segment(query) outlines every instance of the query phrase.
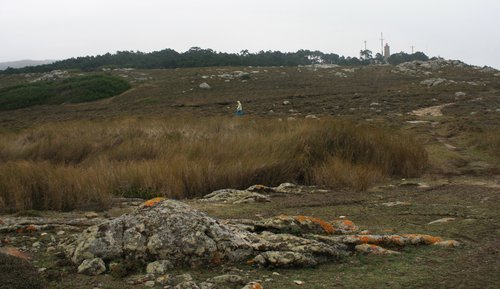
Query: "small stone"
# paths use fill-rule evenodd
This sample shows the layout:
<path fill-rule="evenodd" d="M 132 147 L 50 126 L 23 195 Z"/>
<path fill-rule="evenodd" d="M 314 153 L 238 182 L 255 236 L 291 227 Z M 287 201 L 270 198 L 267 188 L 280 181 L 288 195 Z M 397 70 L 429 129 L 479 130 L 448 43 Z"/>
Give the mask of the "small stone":
<path fill-rule="evenodd" d="M 194 282 L 192 281 L 189 281 L 181 283 L 174 287 L 174 289 L 200 289 L 200 287 Z"/>
<path fill-rule="evenodd" d="M 160 284 L 161 285 L 168 285 L 173 281 L 170 275 L 166 274 L 165 275 L 157 277 L 156 279 L 156 283 Z"/>
<path fill-rule="evenodd" d="M 130 285 L 137 285 L 142 284 L 148 281 L 149 281 L 150 277 L 147 275 L 132 275 L 126 279 L 126 283 Z"/>
<path fill-rule="evenodd" d="M 170 261 L 166 260 L 159 260 L 148 264 L 146 270 L 147 274 L 160 275 L 164 274 L 168 272 L 168 270 L 173 268 L 173 266 Z"/>
<path fill-rule="evenodd" d="M 393 202 L 382 203 L 383 206 L 391 207 L 396 206 L 408 206 L 412 204 L 408 202 L 395 201 Z"/>
<path fill-rule="evenodd" d="M 208 83 L 204 82 L 200 84 L 199 87 L 199 88 L 203 89 L 207 89 L 207 90 L 211 88 L 211 87 Z"/>
<path fill-rule="evenodd" d="M 183 274 L 175 276 L 175 279 L 180 283 L 192 281 L 193 279 L 191 275 L 186 273 L 187 274 Z"/>
<path fill-rule="evenodd" d="M 258 282 L 254 281 L 254 282 L 247 283 L 242 289 L 263 289 L 263 286 Z"/>
<path fill-rule="evenodd" d="M 398 252 L 394 251 L 382 248 L 382 247 L 376 245 L 368 244 L 361 244 L 355 246 L 355 250 L 358 252 L 368 254 L 380 255 L 384 255 L 401 254 Z"/>
<path fill-rule="evenodd" d="M 207 280 L 208 281 L 215 284 L 238 284 L 242 285 L 245 284 L 245 283 L 242 277 L 238 275 L 220 275 Z"/>
<path fill-rule="evenodd" d="M 428 225 L 437 224 L 443 223 L 447 223 L 451 221 L 453 221 L 456 219 L 454 218 L 448 217 L 450 218 L 444 218 L 432 221 L 428 223 Z"/>
<path fill-rule="evenodd" d="M 281 274 L 277 272 L 273 272 L 272 275 L 276 276 L 280 276 Z"/>
<path fill-rule="evenodd" d="M 306 283 L 304 281 L 298 280 L 294 280 L 293 283 L 297 285 L 303 285 Z"/>
<path fill-rule="evenodd" d="M 197 285 L 200 287 L 198 288 L 203 289 L 217 289 L 214 284 L 207 282 L 203 282 Z"/>
<path fill-rule="evenodd" d="M 92 259 L 88 259 L 84 260 L 78 268 L 78 273 L 86 275 L 89 275 L 94 276 L 99 275 L 105 272 L 106 270 L 105 264 L 103 260 L 99 258 L 96 258 Z"/>
<path fill-rule="evenodd" d="M 150 287 L 151 288 L 155 286 L 155 281 L 148 281 L 144 283 L 145 288 L 146 287 Z"/>
<path fill-rule="evenodd" d="M 47 248 L 46 251 L 47 253 L 51 253 L 56 251 L 56 248 L 52 246 L 51 246 Z"/>
<path fill-rule="evenodd" d="M 93 219 L 99 217 L 99 215 L 95 212 L 86 212 L 84 216 L 88 219 Z"/>
<path fill-rule="evenodd" d="M 457 241 L 453 240 L 446 240 L 448 241 L 443 241 L 434 243 L 433 245 L 446 248 L 450 248 L 459 247 L 460 245 L 461 244 Z"/>
<path fill-rule="evenodd" d="M 33 248 L 40 248 L 41 245 L 40 242 L 34 242 L 32 245 Z"/>
<path fill-rule="evenodd" d="M 59 237 L 60 236 L 65 234 L 65 231 L 61 231 L 63 230 L 59 231 L 56 233 Z"/>

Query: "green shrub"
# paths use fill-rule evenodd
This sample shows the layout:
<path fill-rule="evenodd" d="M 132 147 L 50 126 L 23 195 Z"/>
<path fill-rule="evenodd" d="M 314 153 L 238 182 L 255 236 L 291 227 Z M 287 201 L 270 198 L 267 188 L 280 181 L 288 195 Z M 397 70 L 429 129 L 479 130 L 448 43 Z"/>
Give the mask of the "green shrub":
<path fill-rule="evenodd" d="M 78 103 L 92 101 L 117 95 L 129 89 L 130 85 L 124 80 L 117 77 L 106 75 L 89 75 L 73 77 L 58 81 L 43 81 L 35 83 L 23 84 L 5 88 L 0 90 L 0 110 L 9 110 L 22 108 L 37 105 L 49 104 Z"/>

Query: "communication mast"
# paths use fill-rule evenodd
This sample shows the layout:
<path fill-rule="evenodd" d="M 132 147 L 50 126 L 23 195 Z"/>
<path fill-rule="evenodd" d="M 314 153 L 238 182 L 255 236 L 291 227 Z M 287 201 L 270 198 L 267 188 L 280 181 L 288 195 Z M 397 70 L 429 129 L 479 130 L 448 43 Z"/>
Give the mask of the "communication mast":
<path fill-rule="evenodd" d="M 381 42 L 381 55 L 384 55 L 384 42 L 383 33 L 381 33 L 381 40 L 380 38 Z"/>

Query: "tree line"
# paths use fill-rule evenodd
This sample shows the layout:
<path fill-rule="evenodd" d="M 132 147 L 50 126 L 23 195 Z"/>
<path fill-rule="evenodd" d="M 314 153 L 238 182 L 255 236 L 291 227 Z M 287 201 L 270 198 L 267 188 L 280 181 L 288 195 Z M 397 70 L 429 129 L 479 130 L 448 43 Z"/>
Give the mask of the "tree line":
<path fill-rule="evenodd" d="M 391 64 L 397 64 L 408 61 L 417 60 L 428 60 L 427 56 L 421 52 L 413 54 L 407 54 L 403 52 L 394 54 L 385 61 L 379 53 L 373 58 L 370 50 L 362 50 L 359 58 L 340 56 L 334 53 L 324 53 L 320 51 L 300 50 L 295 52 L 263 51 L 252 53 L 247 50 L 243 50 L 239 53 L 232 53 L 218 52 L 211 49 L 203 49 L 199 47 L 192 47 L 188 51 L 180 53 L 172 49 L 167 49 L 146 53 L 138 51 L 118 51 L 114 54 L 108 53 L 102 55 L 71 58 L 48 64 L 15 69 L 10 67 L 0 73 L 6 74 L 44 72 L 55 70 L 67 70 L 74 69 L 84 71 L 93 71 L 104 68 L 125 68 L 148 69 L 176 68 L 189 67 L 234 66 L 290 66 L 320 64 L 333 64 L 345 66 L 353 66 L 387 62 Z"/>

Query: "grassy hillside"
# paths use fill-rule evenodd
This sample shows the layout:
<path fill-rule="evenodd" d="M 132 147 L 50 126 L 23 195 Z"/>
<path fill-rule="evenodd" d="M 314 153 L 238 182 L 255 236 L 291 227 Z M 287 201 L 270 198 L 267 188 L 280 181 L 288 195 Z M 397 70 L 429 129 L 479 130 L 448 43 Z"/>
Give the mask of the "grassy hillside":
<path fill-rule="evenodd" d="M 9 110 L 45 104 L 78 103 L 92 101 L 113 96 L 121 93 L 130 88 L 128 82 L 119 78 L 107 75 L 87 75 L 73 77 L 57 81 L 40 81 L 35 83 L 21 84 L 4 88 L 0 90 L 0 110 Z"/>
<path fill-rule="evenodd" d="M 134 87 L 116 97 L 104 101 L 22 108 L 0 112 L 0 158 L 2 166 L 4 206 L 11 210 L 35 207 L 61 209 L 90 206 L 105 206 L 112 194 L 147 197 L 158 194 L 174 197 L 194 197 L 225 187 L 244 187 L 255 183 L 274 184 L 285 181 L 364 190 L 385 177 L 419 176 L 429 162 L 432 174 L 455 175 L 464 173 L 493 174 L 499 170 L 490 164 L 498 143 L 494 133 L 500 128 L 499 101 L 500 77 L 467 66 L 455 67 L 448 65 L 441 68 L 411 75 L 394 72 L 395 66 L 331 67 L 225 67 L 149 70 L 114 69 L 107 72 L 115 79 L 126 79 Z M 44 74 L 0 76 L 0 85 L 17 85 L 21 91 L 33 86 L 25 82 L 38 78 Z M 442 116 L 425 115 L 418 116 L 413 111 L 438 106 Z M 245 115 L 242 119 L 233 119 L 237 99 L 242 102 Z M 431 87 L 420 82 L 430 78 L 447 79 L 444 83 Z M 43 103 L 62 103 L 61 93 L 60 97 L 46 98 Z M 199 88 L 204 81 L 210 85 L 210 89 Z M 89 94 L 89 99 L 95 99 L 97 94 Z M 71 98 L 75 103 L 82 98 Z"/>

